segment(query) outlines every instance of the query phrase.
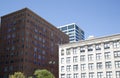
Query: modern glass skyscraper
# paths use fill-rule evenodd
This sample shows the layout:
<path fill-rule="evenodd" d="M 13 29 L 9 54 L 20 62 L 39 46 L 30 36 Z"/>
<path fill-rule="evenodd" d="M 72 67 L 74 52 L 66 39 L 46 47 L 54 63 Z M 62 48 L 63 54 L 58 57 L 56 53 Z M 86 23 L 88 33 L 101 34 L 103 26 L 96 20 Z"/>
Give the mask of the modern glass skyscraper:
<path fill-rule="evenodd" d="M 84 38 L 84 31 L 80 28 L 74 23 L 70 23 L 72 24 L 69 24 L 58 27 L 60 30 L 69 36 L 69 42 L 75 42 L 80 40 L 84 40 L 85 36 Z"/>

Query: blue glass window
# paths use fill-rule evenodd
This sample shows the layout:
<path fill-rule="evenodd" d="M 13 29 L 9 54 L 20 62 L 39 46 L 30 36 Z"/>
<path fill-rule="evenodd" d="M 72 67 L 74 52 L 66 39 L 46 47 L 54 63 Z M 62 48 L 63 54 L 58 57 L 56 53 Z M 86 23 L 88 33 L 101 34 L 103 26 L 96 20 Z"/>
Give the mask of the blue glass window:
<path fill-rule="evenodd" d="M 67 27 L 62 27 L 61 30 L 64 31 L 62 30 L 67 30 Z"/>
<path fill-rule="evenodd" d="M 74 25 L 70 25 L 69 27 L 68 25 L 68 29 L 73 29 L 74 27 Z"/>

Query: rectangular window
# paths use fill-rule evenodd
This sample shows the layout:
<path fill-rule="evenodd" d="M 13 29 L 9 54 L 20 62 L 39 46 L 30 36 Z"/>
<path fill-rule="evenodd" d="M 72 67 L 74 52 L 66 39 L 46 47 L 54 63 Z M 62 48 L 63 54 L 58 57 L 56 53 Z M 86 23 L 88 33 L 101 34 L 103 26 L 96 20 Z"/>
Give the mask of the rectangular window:
<path fill-rule="evenodd" d="M 88 65 L 88 69 L 91 70 L 95 69 L 94 68 L 94 63 L 89 63 Z"/>
<path fill-rule="evenodd" d="M 89 78 L 94 78 L 94 72 L 90 72 L 89 74 Z"/>
<path fill-rule="evenodd" d="M 115 68 L 120 68 L 120 61 L 115 61 Z"/>
<path fill-rule="evenodd" d="M 114 58 L 120 58 L 120 51 L 114 51 Z"/>
<path fill-rule="evenodd" d="M 107 69 L 112 67 L 112 65 L 111 61 L 107 61 L 109 62 L 105 62 L 105 66 Z"/>
<path fill-rule="evenodd" d="M 73 56 L 73 60 L 74 64 L 76 62 L 78 62 L 78 56 Z"/>
<path fill-rule="evenodd" d="M 73 78 L 79 78 L 78 75 L 78 73 L 74 73 Z"/>
<path fill-rule="evenodd" d="M 61 71 L 62 73 L 65 69 L 64 66 L 61 66 Z"/>
<path fill-rule="evenodd" d="M 71 60 L 70 61 L 70 57 L 67 57 L 66 59 L 66 63 L 69 64 Z"/>
<path fill-rule="evenodd" d="M 80 52 L 83 53 L 85 52 L 85 47 L 83 46 L 80 47 Z"/>
<path fill-rule="evenodd" d="M 61 78 L 65 78 L 65 74 L 61 74 Z"/>
<path fill-rule="evenodd" d="M 96 50 L 101 50 L 101 44 L 96 44 L 95 47 Z"/>
<path fill-rule="evenodd" d="M 74 25 L 70 25 L 69 24 L 68 29 L 73 29 L 74 27 Z"/>
<path fill-rule="evenodd" d="M 11 37 L 14 38 L 16 37 L 15 33 L 13 33 Z"/>
<path fill-rule="evenodd" d="M 120 46 L 120 41 L 118 40 L 119 41 L 114 41 L 113 44 L 114 49 L 115 48 L 119 48 Z"/>
<path fill-rule="evenodd" d="M 64 54 L 64 50 L 62 48 L 61 52 L 61 56 L 65 55 Z"/>
<path fill-rule="evenodd" d="M 101 53 L 97 53 L 96 56 L 96 60 L 100 60 L 102 58 L 102 54 Z"/>
<path fill-rule="evenodd" d="M 93 60 L 93 54 L 89 54 L 88 56 L 88 60 L 91 61 Z"/>
<path fill-rule="evenodd" d="M 71 71 L 71 65 L 67 65 L 66 70 L 67 72 Z"/>
<path fill-rule="evenodd" d="M 113 78 L 112 75 L 112 71 L 107 71 L 106 74 L 106 78 Z"/>
<path fill-rule="evenodd" d="M 64 64 L 64 58 L 61 58 L 61 64 Z"/>
<path fill-rule="evenodd" d="M 105 78 L 103 76 L 103 72 L 97 72 L 97 78 Z"/>
<path fill-rule="evenodd" d="M 73 54 L 77 54 L 77 48 L 73 48 Z"/>
<path fill-rule="evenodd" d="M 78 69 L 78 65 L 73 65 L 73 71 L 77 71 Z"/>
<path fill-rule="evenodd" d="M 105 44 L 104 42 L 104 49 L 109 49 L 110 47 L 110 42 L 106 42 Z"/>
<path fill-rule="evenodd" d="M 86 73 L 81 73 L 81 78 L 87 78 L 86 75 Z"/>
<path fill-rule="evenodd" d="M 72 78 L 71 75 L 72 74 L 67 74 L 67 78 Z"/>
<path fill-rule="evenodd" d="M 70 55 L 71 54 L 70 49 L 67 49 L 66 51 L 66 55 Z"/>
<path fill-rule="evenodd" d="M 106 52 L 104 53 L 105 59 L 110 59 L 111 57 L 111 56 L 110 52 Z"/>
<path fill-rule="evenodd" d="M 116 78 L 120 78 L 120 71 L 116 71 Z"/>
<path fill-rule="evenodd" d="M 61 29 L 62 31 L 67 30 L 67 27 L 62 27 Z"/>
<path fill-rule="evenodd" d="M 81 55 L 80 57 L 80 61 L 85 61 L 85 55 Z"/>
<path fill-rule="evenodd" d="M 97 65 L 97 69 L 102 69 L 102 62 L 98 62 Z"/>
<path fill-rule="evenodd" d="M 93 46 L 91 45 L 88 46 L 88 51 L 93 51 Z"/>
<path fill-rule="evenodd" d="M 86 68 L 86 64 L 81 64 L 81 69 L 83 72 Z"/>

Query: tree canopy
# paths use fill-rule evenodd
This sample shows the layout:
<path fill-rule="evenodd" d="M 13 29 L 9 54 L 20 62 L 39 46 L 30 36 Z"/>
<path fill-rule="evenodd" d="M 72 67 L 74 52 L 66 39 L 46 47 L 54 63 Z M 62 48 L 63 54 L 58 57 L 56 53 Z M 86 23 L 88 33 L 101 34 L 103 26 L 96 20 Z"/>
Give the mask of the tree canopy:
<path fill-rule="evenodd" d="M 14 74 L 9 76 L 9 78 L 25 78 L 24 74 L 20 72 L 15 72 Z"/>
<path fill-rule="evenodd" d="M 40 69 L 36 70 L 35 70 L 34 74 L 36 78 L 55 78 L 53 74 L 49 71 L 45 69 L 40 70 Z"/>

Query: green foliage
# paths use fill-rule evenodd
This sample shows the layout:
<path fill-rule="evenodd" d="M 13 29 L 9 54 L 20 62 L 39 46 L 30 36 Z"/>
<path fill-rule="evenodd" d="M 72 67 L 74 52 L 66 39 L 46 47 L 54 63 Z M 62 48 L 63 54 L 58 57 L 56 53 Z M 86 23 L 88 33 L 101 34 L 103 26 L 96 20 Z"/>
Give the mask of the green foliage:
<path fill-rule="evenodd" d="M 14 74 L 9 76 L 9 78 L 25 78 L 24 74 L 20 72 L 15 72 Z"/>
<path fill-rule="evenodd" d="M 53 74 L 49 71 L 45 69 L 39 70 L 39 69 L 35 71 L 34 74 L 36 78 L 55 78 Z"/>
<path fill-rule="evenodd" d="M 34 78 L 31 76 L 27 77 L 30 78 Z"/>

